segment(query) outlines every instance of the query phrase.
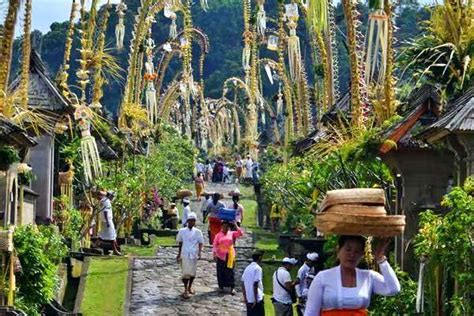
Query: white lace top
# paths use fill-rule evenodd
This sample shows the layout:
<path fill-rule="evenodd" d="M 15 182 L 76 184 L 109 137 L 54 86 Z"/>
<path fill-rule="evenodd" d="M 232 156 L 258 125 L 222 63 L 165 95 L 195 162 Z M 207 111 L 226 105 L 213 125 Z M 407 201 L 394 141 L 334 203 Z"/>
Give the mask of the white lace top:
<path fill-rule="evenodd" d="M 366 308 L 370 305 L 370 301 L 372 293 L 388 296 L 397 294 L 400 290 L 400 285 L 395 273 L 387 261 L 379 265 L 381 274 L 372 270 L 356 269 L 356 287 L 351 288 L 343 287 L 341 277 L 341 270 L 340 266 L 330 269 L 322 271 L 315 277 L 309 289 L 305 312 L 304 316 L 319 316 L 322 310 L 339 309 L 353 309 Z"/>

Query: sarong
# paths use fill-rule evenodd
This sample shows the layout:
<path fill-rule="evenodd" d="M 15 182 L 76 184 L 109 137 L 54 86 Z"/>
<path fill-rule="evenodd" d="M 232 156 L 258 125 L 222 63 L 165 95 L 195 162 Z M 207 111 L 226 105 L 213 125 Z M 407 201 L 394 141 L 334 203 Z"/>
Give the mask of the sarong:
<path fill-rule="evenodd" d="M 190 259 L 182 258 L 181 260 L 182 274 L 182 278 L 184 279 L 188 279 L 196 276 L 197 264 L 198 259 Z"/>
<path fill-rule="evenodd" d="M 216 217 L 208 217 L 209 228 L 210 234 L 210 244 L 212 244 L 214 240 L 215 235 L 220 232 L 221 228 L 221 220 Z"/>
<path fill-rule="evenodd" d="M 236 166 L 236 174 L 237 178 L 241 178 L 243 172 L 243 168 L 242 166 L 238 166 L 237 168 Z"/>
<path fill-rule="evenodd" d="M 367 316 L 368 314 L 367 310 L 365 309 L 334 309 L 332 310 L 328 310 L 322 311 L 321 316 Z"/>
<path fill-rule="evenodd" d="M 235 287 L 234 274 L 234 269 L 232 268 L 227 267 L 227 260 L 223 260 L 219 258 L 217 258 L 216 267 L 217 273 L 218 287 L 221 289 L 225 287 L 229 287 L 233 288 Z"/>
<path fill-rule="evenodd" d="M 197 183 L 195 184 L 196 196 L 199 197 L 201 196 L 203 192 L 204 186 L 202 183 Z"/>

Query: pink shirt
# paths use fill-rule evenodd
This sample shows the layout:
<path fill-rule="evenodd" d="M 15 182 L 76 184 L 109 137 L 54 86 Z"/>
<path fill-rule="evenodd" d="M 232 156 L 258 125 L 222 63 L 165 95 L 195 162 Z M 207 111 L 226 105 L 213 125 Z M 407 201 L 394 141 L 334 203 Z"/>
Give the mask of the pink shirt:
<path fill-rule="evenodd" d="M 230 248 L 234 243 L 234 239 L 235 239 L 243 235 L 243 231 L 239 228 L 237 228 L 237 231 L 233 231 L 229 230 L 225 235 L 221 230 L 214 238 L 213 247 L 213 254 L 219 258 L 225 261 Z M 235 250 L 232 248 L 234 255 L 235 257 Z"/>

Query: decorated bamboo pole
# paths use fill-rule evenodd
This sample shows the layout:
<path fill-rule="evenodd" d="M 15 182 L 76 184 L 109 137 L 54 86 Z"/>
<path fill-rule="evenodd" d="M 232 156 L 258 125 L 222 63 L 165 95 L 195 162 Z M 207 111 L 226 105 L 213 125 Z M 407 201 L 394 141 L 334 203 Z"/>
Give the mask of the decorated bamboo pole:
<path fill-rule="evenodd" d="M 342 1 L 346 22 L 350 64 L 351 80 L 350 90 L 351 94 L 352 120 L 352 125 L 356 128 L 363 128 L 364 116 L 364 108 L 365 104 L 363 102 L 362 90 L 363 80 L 361 73 L 361 59 L 358 42 L 357 25 L 358 24 L 356 7 L 352 0 L 344 0 Z"/>
<path fill-rule="evenodd" d="M 249 148 L 249 152 L 253 159 L 258 159 L 258 114 L 256 105 L 258 92 L 258 76 L 257 74 L 258 68 L 257 64 L 258 60 L 258 47 L 256 38 L 256 34 L 252 30 L 251 53 L 251 58 L 250 75 L 249 80 L 250 84 L 249 86 L 250 96 L 249 103 L 247 109 L 248 117 L 246 134 Z"/>
<path fill-rule="evenodd" d="M 396 110 L 395 89 L 396 80 L 393 76 L 394 62 L 393 39 L 393 33 L 394 29 L 393 20 L 393 6 L 389 0 L 384 0 L 384 6 L 385 12 L 388 18 L 387 46 L 387 55 L 386 68 L 384 82 L 384 97 L 385 101 L 386 113 L 384 119 L 390 119 L 394 115 Z"/>
<path fill-rule="evenodd" d="M 285 60 L 284 56 L 286 37 L 286 33 L 284 29 L 284 7 L 283 2 L 279 2 L 278 34 L 279 38 L 278 47 L 278 60 L 280 73 L 279 74 L 283 83 L 283 93 L 285 100 L 285 108 L 284 112 L 285 120 L 285 125 L 284 144 L 286 147 L 289 143 L 289 140 L 293 138 L 294 131 L 293 118 L 293 103 L 290 82 L 286 74 L 285 68 Z"/>
<path fill-rule="evenodd" d="M 73 41 L 75 26 L 74 20 L 75 18 L 78 6 L 80 5 L 74 0 L 72 2 L 69 20 L 69 24 L 67 33 L 66 37 L 65 48 L 64 54 L 63 61 L 60 71 L 59 71 L 56 79 L 63 95 L 67 98 L 69 98 L 69 94 L 68 78 L 69 76 L 68 71 L 70 67 L 70 59 Z"/>
<path fill-rule="evenodd" d="M 6 92 L 8 88 L 10 68 L 11 68 L 11 61 L 13 45 L 13 41 L 15 33 L 15 28 L 17 17 L 18 11 L 20 7 L 20 0 L 9 0 L 8 12 L 3 26 L 3 33 L 2 39 L 0 42 L 0 90 Z"/>
<path fill-rule="evenodd" d="M 32 0 L 26 0 L 25 4 L 24 21 L 24 26 L 22 48 L 22 66 L 20 86 L 21 102 L 21 106 L 25 109 L 29 108 L 28 107 L 29 78 L 30 68 L 31 40 L 30 36 L 31 30 L 31 20 Z"/>
<path fill-rule="evenodd" d="M 97 109 L 101 109 L 102 107 L 100 101 L 103 95 L 103 84 L 105 83 L 105 79 L 102 73 L 102 63 L 105 45 L 105 36 L 107 25 L 109 19 L 110 13 L 110 0 L 108 0 L 105 8 L 103 17 L 99 28 L 98 37 L 98 42 L 94 50 L 94 54 L 98 60 L 98 62 L 95 67 L 93 91 L 91 107 Z"/>

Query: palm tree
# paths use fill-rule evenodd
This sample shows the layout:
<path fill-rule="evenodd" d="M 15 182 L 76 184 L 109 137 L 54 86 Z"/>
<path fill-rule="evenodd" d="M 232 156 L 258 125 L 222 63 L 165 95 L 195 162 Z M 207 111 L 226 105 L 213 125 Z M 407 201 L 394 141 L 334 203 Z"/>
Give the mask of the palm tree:
<path fill-rule="evenodd" d="M 445 0 L 443 5 L 436 5 L 432 10 L 431 17 L 424 28 L 424 33 L 408 43 L 407 48 L 400 54 L 400 62 L 404 67 L 404 71 L 411 73 L 418 83 L 430 83 L 441 86 L 447 96 L 451 97 L 461 94 L 474 84 L 474 64 L 472 60 L 474 53 L 474 8 L 471 0 L 449 1 Z"/>

